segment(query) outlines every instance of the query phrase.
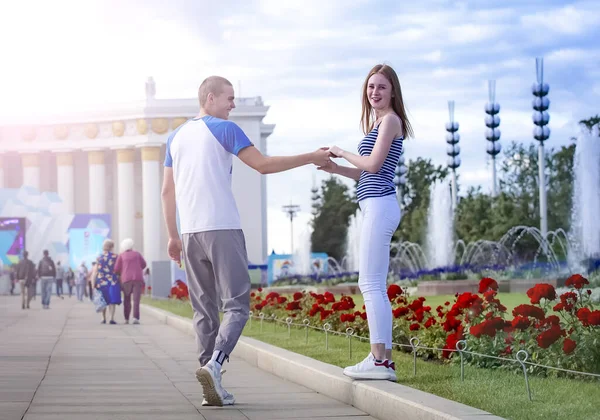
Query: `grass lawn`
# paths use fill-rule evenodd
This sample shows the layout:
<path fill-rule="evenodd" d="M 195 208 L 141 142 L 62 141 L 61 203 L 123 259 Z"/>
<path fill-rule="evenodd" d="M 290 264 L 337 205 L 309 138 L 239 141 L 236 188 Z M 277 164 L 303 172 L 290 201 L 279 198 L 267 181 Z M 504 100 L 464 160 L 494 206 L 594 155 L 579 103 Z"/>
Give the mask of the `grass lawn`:
<path fill-rule="evenodd" d="M 600 386 L 599 381 L 530 377 L 533 402 L 528 401 L 523 375 L 489 369 L 481 369 L 470 366 L 465 366 L 465 381 L 461 383 L 459 366 L 434 362 L 417 361 L 417 377 L 413 376 L 413 363 L 411 355 L 395 352 L 394 356 L 399 383 L 475 407 L 509 419 L 561 419 L 565 418 L 582 419 L 600 419 Z M 259 321 L 255 319 L 245 327 L 244 335 L 308 356 L 321 361 L 342 367 L 356 363 L 364 358 L 369 351 L 369 344 L 353 340 L 352 345 L 352 359 L 349 358 L 348 341 L 345 337 L 329 336 L 329 351 L 325 349 L 324 333 L 317 331 L 309 330 L 309 342 L 305 344 L 305 330 L 292 328 L 291 337 L 288 337 L 287 326 L 265 322 L 261 333 Z M 192 317 L 192 311 L 188 302 L 154 300 L 144 297 L 143 302 L 185 317 Z M 500 300 L 511 310 L 515 306 L 528 300 L 525 295 L 513 296 L 506 294 Z M 431 306 L 444 303 L 448 297 L 437 297 L 426 298 Z"/>

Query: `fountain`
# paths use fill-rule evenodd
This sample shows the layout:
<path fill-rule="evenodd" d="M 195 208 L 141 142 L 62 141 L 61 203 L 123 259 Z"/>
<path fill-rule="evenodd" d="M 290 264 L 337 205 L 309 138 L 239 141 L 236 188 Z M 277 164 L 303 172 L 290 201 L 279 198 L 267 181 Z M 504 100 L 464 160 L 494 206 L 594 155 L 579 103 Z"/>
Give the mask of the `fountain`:
<path fill-rule="evenodd" d="M 299 235 L 298 238 L 298 245 L 294 252 L 293 257 L 294 270 L 295 274 L 305 275 L 309 275 L 313 274 L 311 259 L 311 232 L 308 224 Z"/>
<path fill-rule="evenodd" d="M 449 186 L 444 180 L 436 182 L 432 185 L 430 193 L 430 204 L 428 216 L 427 237 L 427 252 L 430 268 L 441 267 L 445 267 L 454 264 L 453 245 L 453 219 L 452 200 Z"/>
<path fill-rule="evenodd" d="M 341 264 L 348 272 L 359 272 L 359 266 L 360 239 L 362 224 L 362 214 L 359 208 L 355 214 L 350 216 L 349 227 L 348 226 L 346 245 L 346 255 Z"/>
<path fill-rule="evenodd" d="M 593 132 L 583 130 L 577 140 L 574 163 L 573 209 L 572 213 L 570 237 L 573 245 L 569 254 L 569 262 L 574 265 L 579 265 L 587 258 L 600 256 L 600 141 L 598 127 L 594 127 Z"/>

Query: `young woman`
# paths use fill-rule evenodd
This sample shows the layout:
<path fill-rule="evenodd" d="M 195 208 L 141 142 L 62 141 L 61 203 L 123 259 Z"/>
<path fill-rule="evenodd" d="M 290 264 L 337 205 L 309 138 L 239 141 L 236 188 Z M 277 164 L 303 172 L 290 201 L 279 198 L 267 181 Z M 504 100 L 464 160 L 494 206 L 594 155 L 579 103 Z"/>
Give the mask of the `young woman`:
<path fill-rule="evenodd" d="M 358 181 L 357 196 L 363 219 L 360 241 L 359 266 L 359 286 L 364 298 L 370 335 L 371 352 L 362 362 L 344 369 L 344 374 L 355 379 L 383 379 L 396 380 L 395 367 L 391 360 L 392 338 L 392 313 L 386 287 L 388 271 L 391 238 L 400 223 L 400 211 L 396 196 L 394 180 L 396 166 L 402 151 L 404 138 L 414 136 L 405 111 L 399 80 L 394 70 L 388 65 L 377 65 L 369 72 L 363 88 L 361 125 L 366 136 L 358 145 L 358 155 L 344 150 L 336 146 L 329 148 L 332 156 L 342 158 L 356 167 L 340 166 L 333 162 L 319 168 L 330 173 L 342 175 Z"/>

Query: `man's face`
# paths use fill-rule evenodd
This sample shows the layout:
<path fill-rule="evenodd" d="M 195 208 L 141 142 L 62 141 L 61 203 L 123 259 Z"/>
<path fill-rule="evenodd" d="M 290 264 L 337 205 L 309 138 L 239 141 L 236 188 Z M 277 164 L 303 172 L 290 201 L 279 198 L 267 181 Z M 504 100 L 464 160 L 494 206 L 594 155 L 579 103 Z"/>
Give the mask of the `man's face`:
<path fill-rule="evenodd" d="M 218 95 L 212 94 L 212 113 L 215 117 L 227 120 L 229 116 L 230 111 L 235 108 L 234 98 L 235 99 L 233 86 L 226 85 L 222 87 L 222 92 Z"/>

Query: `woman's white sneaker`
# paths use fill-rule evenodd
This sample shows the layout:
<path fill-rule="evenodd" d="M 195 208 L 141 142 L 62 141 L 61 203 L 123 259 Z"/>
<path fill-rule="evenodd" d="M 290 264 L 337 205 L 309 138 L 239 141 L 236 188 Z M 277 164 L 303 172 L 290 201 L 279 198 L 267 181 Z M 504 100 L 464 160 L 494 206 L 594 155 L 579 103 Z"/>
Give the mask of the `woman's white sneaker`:
<path fill-rule="evenodd" d="M 395 382 L 397 382 L 397 378 L 395 370 L 395 363 L 393 362 L 389 362 L 388 365 L 389 380 Z"/>
<path fill-rule="evenodd" d="M 381 361 L 377 361 L 373 355 L 370 352 L 369 355 L 361 362 L 353 366 L 346 367 L 343 372 L 345 375 L 354 379 L 390 380 L 389 364 L 387 360 Z"/>

